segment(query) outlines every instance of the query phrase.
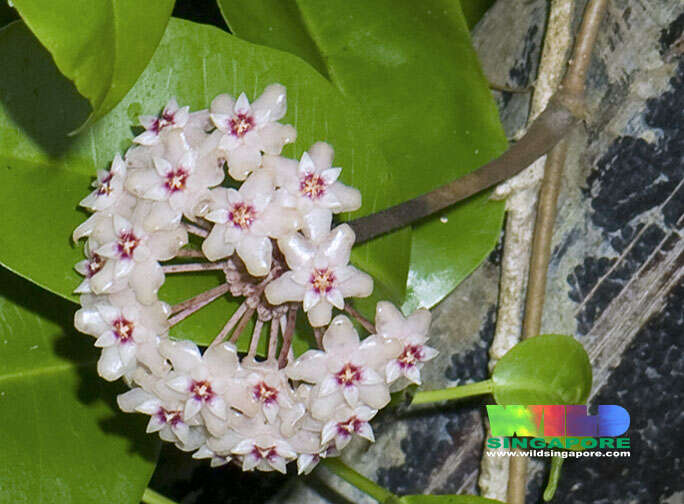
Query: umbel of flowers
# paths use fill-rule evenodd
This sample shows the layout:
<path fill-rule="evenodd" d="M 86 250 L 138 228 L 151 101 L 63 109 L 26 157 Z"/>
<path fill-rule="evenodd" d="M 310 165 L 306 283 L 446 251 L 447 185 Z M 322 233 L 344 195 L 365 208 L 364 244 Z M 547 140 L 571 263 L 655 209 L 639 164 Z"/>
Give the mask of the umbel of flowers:
<path fill-rule="evenodd" d="M 144 129 L 123 157 L 116 155 L 109 170 L 98 171 L 93 192 L 80 203 L 93 214 L 74 231 L 73 240 L 85 239 L 85 259 L 75 267 L 85 278 L 75 291 L 81 295 L 81 307 L 74 316 L 77 329 L 96 338 L 94 345 L 102 349 L 97 371 L 106 380 L 124 379 L 131 389 L 117 398 L 122 410 L 150 416 L 147 430 L 198 458 L 209 458 L 213 467 L 234 460 L 245 470 L 285 471 L 287 462 L 296 460 L 299 472 L 309 472 L 322 458 L 336 455 L 355 436 L 374 441 L 370 420 L 389 402 L 391 383 L 397 388 L 420 381 L 420 367 L 437 353 L 425 344 L 431 315 L 421 309 L 406 318 L 389 302 L 378 302 L 374 325 L 349 306 L 349 298 L 370 296 L 373 286 L 372 277 L 348 264 L 355 234 L 346 223 L 331 228 L 334 214 L 360 208 L 360 192 L 339 182 L 340 168 L 333 167 L 333 149 L 326 143 L 315 143 L 298 161 L 279 157 L 283 146 L 296 140 L 295 127 L 277 122 L 287 113 L 285 87 L 274 83 L 250 105 L 246 96 L 217 95 L 209 109 L 193 112 L 171 100 L 159 115 L 139 118 Z M 244 299 L 209 347 L 202 352 L 194 342 L 174 340 L 168 331 L 176 324 L 224 294 Z M 219 286 L 172 307 L 157 297 L 166 275 L 218 270 L 226 280 Z M 297 313 L 301 305 L 320 347 L 294 358 L 291 346 Z M 255 321 L 248 352 L 240 356 L 235 343 L 250 321 Z M 262 332 L 268 336 L 267 356 L 258 359 L 257 348 Z M 362 340 L 348 317 L 348 313 L 372 334 Z M 200 249 L 189 244 L 188 232 L 203 239 Z"/>

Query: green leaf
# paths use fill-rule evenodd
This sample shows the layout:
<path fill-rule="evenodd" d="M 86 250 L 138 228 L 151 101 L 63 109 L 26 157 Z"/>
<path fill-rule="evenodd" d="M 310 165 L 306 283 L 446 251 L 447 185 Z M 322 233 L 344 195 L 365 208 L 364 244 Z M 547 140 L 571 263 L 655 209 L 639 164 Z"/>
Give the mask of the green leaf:
<path fill-rule="evenodd" d="M 88 502 L 138 503 L 154 469 L 160 443 L 152 436 L 145 434 L 145 420 L 142 415 L 124 415 L 114 404 L 115 394 L 122 391 L 121 387 L 103 382 L 94 372 L 97 353 L 90 337 L 76 334 L 72 327 L 74 305 L 43 291 L 0 267 L 0 353 L 0 445 L 0 492 L 3 502 L 78 504 Z"/>
<path fill-rule="evenodd" d="M 472 29 L 479 21 L 486 12 L 495 2 L 495 0 L 460 0 L 460 3 L 469 28 Z"/>
<path fill-rule="evenodd" d="M 412 495 L 410 496 L 403 496 L 398 500 L 403 504 L 503 504 L 501 501 L 489 499 L 477 496 L 465 495 Z"/>
<path fill-rule="evenodd" d="M 360 104 L 365 115 L 365 132 L 378 140 L 392 169 L 392 176 L 402 189 L 402 200 L 414 197 L 473 170 L 500 154 L 507 144 L 490 91 L 470 42 L 468 28 L 458 3 L 452 0 L 332 0 L 325 2 L 310 0 L 217 0 L 232 31 L 244 39 L 297 54 L 329 78 L 340 91 Z M 486 195 L 479 195 L 414 228 L 405 309 L 436 304 L 473 270 L 492 250 L 499 236 L 504 210 L 503 203 L 488 201 Z"/>
<path fill-rule="evenodd" d="M 573 338 L 565 335 L 543 335 L 522 341 L 510 350 L 497 364 L 492 375 L 494 386 L 493 395 L 499 405 L 574 404 L 585 404 L 590 392 L 592 383 L 592 368 L 587 354 L 582 345 Z"/>
<path fill-rule="evenodd" d="M 212 27 L 173 19 L 150 64 L 124 100 L 102 120 L 76 137 L 63 137 L 61 127 L 78 124 L 88 112 L 87 103 L 58 71 L 51 60 L 23 24 L 15 23 L 0 32 L 0 58 L 8 71 L 0 83 L 0 196 L 5 214 L 0 222 L 0 263 L 45 288 L 73 301 L 72 291 L 81 280 L 72 267 L 82 256 L 81 247 L 69 244 L 71 232 L 88 215 L 77 209 L 78 202 L 90 191 L 89 184 L 98 168 L 105 168 L 114 155 L 130 146 L 137 114 L 157 112 L 172 95 L 195 110 L 207 107 L 213 97 L 222 92 L 237 94 L 244 89 L 251 99 L 271 82 L 282 82 L 288 89 L 289 112 L 284 121 L 295 124 L 299 140 L 283 154 L 297 157 L 318 139 L 330 142 L 336 149 L 335 164 L 343 167 L 342 180 L 363 190 L 364 204 L 357 216 L 397 203 L 400 197 L 387 164 L 376 147 L 363 132 L 363 122 L 354 105 L 346 101 L 324 78 L 293 56 L 249 44 Z M 376 277 L 376 291 L 396 301 L 403 295 L 408 265 L 409 231 L 381 238 L 353 249 L 353 262 Z M 172 335 L 205 344 L 214 338 L 227 319 L 226 314 L 238 305 L 224 296 L 175 327 Z M 218 274 L 170 275 L 161 292 L 163 299 L 175 303 L 216 286 L 220 280 Z M 294 350 L 299 351 L 308 344 L 300 340 Z"/>
<path fill-rule="evenodd" d="M 13 21 L 17 19 L 18 17 L 16 10 L 11 7 L 4 1 L 0 3 L 0 28 L 1 28 Z"/>
<path fill-rule="evenodd" d="M 146 66 L 161 39 L 173 8 L 174 0 L 157 0 L 149 2 L 142 2 L 135 0 L 14 0 L 16 9 L 34 34 L 51 53 L 57 66 L 64 75 L 75 83 L 77 89 L 90 103 L 92 111 L 87 123 L 93 123 L 115 107 L 132 87 Z"/>

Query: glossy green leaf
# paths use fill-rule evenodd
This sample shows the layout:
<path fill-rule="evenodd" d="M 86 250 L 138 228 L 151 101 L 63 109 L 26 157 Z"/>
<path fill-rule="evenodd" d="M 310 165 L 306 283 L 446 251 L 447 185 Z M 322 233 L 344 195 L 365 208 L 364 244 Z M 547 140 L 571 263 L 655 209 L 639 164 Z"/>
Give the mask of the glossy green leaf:
<path fill-rule="evenodd" d="M 52 55 L 57 66 L 63 74 L 75 83 L 77 89 L 90 103 L 93 112 L 88 119 L 89 124 L 113 109 L 132 87 L 146 66 L 162 37 L 174 4 L 174 0 L 158 0 L 147 2 L 132 0 L 15 0 L 14 3 L 19 13 L 31 30 Z M 64 130 L 63 135 L 72 130 Z"/>
<path fill-rule="evenodd" d="M 145 420 L 142 415 L 127 415 L 119 411 L 114 402 L 116 393 L 123 391 L 120 386 L 105 383 L 94 372 L 97 353 L 90 337 L 76 334 L 71 325 L 75 306 L 42 290 L 0 267 L 0 446 L 0 502 L 31 503 L 79 504 L 93 502 L 138 503 L 154 469 L 160 442 L 145 433 Z"/>
<path fill-rule="evenodd" d="M 360 104 L 365 115 L 365 132 L 378 140 L 392 169 L 393 179 L 401 186 L 403 199 L 411 198 L 467 173 L 500 154 L 507 145 L 495 105 L 471 44 L 467 25 L 458 2 L 451 0 L 332 0 L 325 2 L 310 0 L 217 0 L 232 31 L 244 39 L 297 54 L 329 78 L 340 91 Z M 405 309 L 435 305 L 480 263 L 494 247 L 499 236 L 504 210 L 503 203 L 487 201 L 487 195 L 480 195 L 414 228 Z"/>
<path fill-rule="evenodd" d="M 503 405 L 558 404 L 585 404 L 590 392 L 592 383 L 592 368 L 587 354 L 582 345 L 572 337 L 564 335 L 543 335 L 522 341 L 515 346 L 498 362 L 492 374 L 494 386 L 493 394 L 497 404 Z"/>
<path fill-rule="evenodd" d="M 102 120 L 77 137 L 63 137 L 62 126 L 78 125 L 88 112 L 87 104 L 58 70 L 24 25 L 16 22 L 0 32 L 0 57 L 9 71 L 0 81 L 0 196 L 5 212 L 0 224 L 0 263 L 45 288 L 74 301 L 72 291 L 81 279 L 71 268 L 82 256 L 81 247 L 69 243 L 71 232 L 87 215 L 76 206 L 89 191 L 89 183 L 98 168 L 105 168 L 114 155 L 130 146 L 137 114 L 157 112 L 172 95 L 195 110 L 207 107 L 212 97 L 222 92 L 238 93 L 243 89 L 252 98 L 271 82 L 282 82 L 288 89 L 289 112 L 284 121 L 293 123 L 299 132 L 297 141 L 284 155 L 298 156 L 317 140 L 329 141 L 336 149 L 335 164 L 343 167 L 342 180 L 363 190 L 364 206 L 355 214 L 363 215 L 397 202 L 399 196 L 384 158 L 362 130 L 359 113 L 322 77 L 294 56 L 249 44 L 215 28 L 173 19 L 154 57 L 128 96 Z M 355 248 L 352 262 L 376 277 L 376 289 L 384 296 L 400 300 L 407 276 L 409 231 L 388 236 Z M 227 314 L 237 306 L 225 297 L 198 312 L 174 329 L 173 335 L 203 343 L 211 341 L 227 320 Z M 218 274 L 169 276 L 161 292 L 164 299 L 174 304 L 219 284 Z"/>
<path fill-rule="evenodd" d="M 486 12 L 495 2 L 495 0 L 460 0 L 460 3 L 469 28 L 472 29 L 479 21 Z"/>
<path fill-rule="evenodd" d="M 399 499 L 399 502 L 403 504 L 504 504 L 500 501 L 477 496 L 465 495 L 412 495 L 410 496 L 404 496 Z"/>

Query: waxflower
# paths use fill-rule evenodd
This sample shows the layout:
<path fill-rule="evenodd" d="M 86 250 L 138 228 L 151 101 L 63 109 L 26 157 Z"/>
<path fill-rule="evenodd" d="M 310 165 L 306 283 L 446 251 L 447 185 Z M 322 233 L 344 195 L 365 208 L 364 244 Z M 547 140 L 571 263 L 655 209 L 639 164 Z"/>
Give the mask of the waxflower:
<path fill-rule="evenodd" d="M 302 301 L 304 309 L 312 326 L 317 327 L 327 325 L 331 319 L 333 306 L 339 309 L 344 309 L 345 297 L 366 297 L 372 292 L 373 282 L 369 275 L 348 264 L 355 237 L 353 230 L 345 223 L 331 230 L 320 243 L 316 244 L 300 234 L 292 234 L 278 240 L 278 245 L 291 269 L 269 284 L 265 291 L 268 301 L 275 305 L 290 301 Z"/>
<path fill-rule="evenodd" d="M 211 118 L 215 126 L 222 134 L 219 147 L 225 154 L 230 176 L 237 180 L 243 180 L 252 172 L 257 170 L 261 164 L 262 153 L 278 155 L 281 151 L 284 145 L 295 141 L 297 131 L 290 125 L 283 125 L 276 122 L 284 116 L 287 108 L 285 88 L 277 83 L 267 87 L 261 96 L 251 104 L 243 92 L 236 101 L 228 94 L 220 95 L 213 100 L 211 106 Z"/>
<path fill-rule="evenodd" d="M 396 341 L 379 337 L 368 337 L 362 343 L 350 320 L 345 315 L 339 315 L 331 323 L 322 340 L 323 350 L 308 350 L 286 368 L 287 375 L 294 380 L 302 380 L 316 385 L 311 393 L 310 406 L 312 417 L 319 420 L 327 420 L 336 408 L 345 403 L 352 408 L 362 403 L 374 409 L 383 408 L 390 400 L 389 389 L 382 377 L 376 370 L 379 364 L 388 361 L 396 352 L 399 346 Z"/>
<path fill-rule="evenodd" d="M 361 193 L 356 189 L 345 185 L 337 180 L 342 168 L 332 167 L 334 152 L 329 143 L 317 142 L 308 151 L 303 154 L 300 161 L 272 156 L 267 156 L 264 160 L 264 168 L 272 171 L 277 185 L 284 188 L 292 200 L 291 204 L 301 212 L 304 231 L 313 241 L 317 241 L 328 233 L 332 219 L 332 215 L 337 213 L 357 210 L 361 205 Z"/>
<path fill-rule="evenodd" d="M 418 384 L 421 366 L 437 352 L 425 345 L 430 314 L 423 309 L 405 318 L 387 301 L 377 305 L 376 327 L 348 305 L 348 298 L 369 296 L 374 285 L 370 276 L 348 264 L 355 235 L 346 223 L 331 229 L 333 214 L 360 208 L 360 192 L 339 182 L 340 168 L 333 167 L 333 148 L 324 142 L 315 143 L 298 161 L 279 157 L 282 147 L 296 138 L 294 127 L 278 123 L 286 111 L 285 88 L 271 84 L 252 105 L 243 93 L 235 100 L 227 94 L 216 97 L 208 110 L 191 112 L 171 99 L 159 116 L 141 116 L 145 130 L 123 156 L 116 155 L 109 170 L 99 170 L 93 192 L 80 203 L 94 213 L 72 232 L 74 241 L 86 238 L 84 257 L 74 268 L 85 278 L 76 288 L 81 304 L 73 322 L 78 330 L 93 336 L 102 352 L 96 368 L 105 380 L 123 379 L 130 390 L 116 398 L 121 410 L 148 415 L 147 431 L 216 467 L 232 461 L 246 470 L 286 472 L 287 463 L 296 461 L 298 473 L 309 473 L 322 458 L 333 457 L 355 436 L 374 441 L 370 420 L 389 400 L 389 386 L 401 375 Z M 194 342 L 171 339 L 170 329 L 208 303 L 227 294 L 244 299 L 203 353 Z M 170 306 L 157 297 L 168 274 L 209 270 L 218 271 L 223 284 Z M 299 307 L 303 307 L 319 346 L 295 358 L 292 343 Z M 256 317 L 247 355 L 240 359 L 236 346 L 252 319 Z M 333 307 L 351 314 L 371 335 L 361 340 L 349 319 L 342 315 L 333 318 Z M 268 337 L 266 360 L 257 359 L 261 337 Z M 188 232 L 202 239 L 201 251 L 188 239 Z M 223 186 L 226 164 L 233 181 Z"/>
<path fill-rule="evenodd" d="M 166 313 L 161 303 L 148 306 L 141 305 L 129 291 L 115 295 L 105 296 L 81 295 L 81 308 L 75 313 L 75 325 L 78 330 L 97 338 L 95 345 L 103 349 L 97 366 L 99 375 L 109 381 L 113 381 L 134 370 L 137 360 L 158 372 L 163 372 L 164 362 L 158 351 L 156 337 L 167 329 Z"/>
<path fill-rule="evenodd" d="M 118 153 L 113 160 L 109 171 L 103 170 L 98 170 L 96 179 L 91 185 L 96 189 L 79 203 L 79 205 L 92 211 L 114 210 L 117 206 L 121 205 L 132 206 L 135 202 L 135 198 L 131 195 L 126 193 L 124 186 L 126 178 L 126 165 L 121 157 Z"/>
<path fill-rule="evenodd" d="M 265 173 L 255 173 L 244 182 L 239 190 L 222 188 L 212 189 L 212 201 L 209 206 L 209 210 L 204 217 L 215 225 L 201 247 L 208 260 L 217 260 L 231 255 L 236 252 L 251 275 L 258 276 L 266 275 L 270 271 L 273 252 L 271 237 L 276 238 L 294 230 L 298 227 L 298 218 L 294 211 L 282 207 L 274 190 L 270 176 Z"/>
<path fill-rule="evenodd" d="M 189 117 L 189 107 L 179 107 L 175 98 L 172 98 L 163 109 L 159 116 L 144 115 L 139 117 L 140 124 L 145 128 L 145 131 L 133 139 L 134 142 L 143 145 L 153 145 L 158 143 L 163 132 L 184 127 Z"/>
<path fill-rule="evenodd" d="M 401 376 L 405 376 L 409 380 L 417 385 L 421 384 L 420 370 L 424 363 L 432 359 L 438 354 L 437 350 L 426 345 L 431 318 L 430 312 L 425 309 L 419 309 L 406 317 L 392 304 L 386 301 L 382 301 L 377 304 L 375 321 L 377 333 L 384 338 L 400 341 L 402 347 L 400 353 L 394 358 L 388 362 L 385 368 L 386 383 L 392 383 Z"/>

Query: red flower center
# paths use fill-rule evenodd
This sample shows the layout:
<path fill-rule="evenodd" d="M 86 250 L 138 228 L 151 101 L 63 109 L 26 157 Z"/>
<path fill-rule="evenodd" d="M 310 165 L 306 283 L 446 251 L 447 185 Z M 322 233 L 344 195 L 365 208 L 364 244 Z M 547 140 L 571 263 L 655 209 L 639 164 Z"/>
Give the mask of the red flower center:
<path fill-rule="evenodd" d="M 194 379 L 189 390 L 195 399 L 202 402 L 206 402 L 213 398 L 214 394 L 211 385 L 208 381 L 196 381 Z"/>
<path fill-rule="evenodd" d="M 326 188 L 327 186 L 324 179 L 321 176 L 311 173 L 300 179 L 300 192 L 312 200 L 316 200 L 325 194 Z"/>
<path fill-rule="evenodd" d="M 119 235 L 118 246 L 119 254 L 121 258 L 130 259 L 141 240 L 131 231 L 124 231 Z"/>
<path fill-rule="evenodd" d="M 335 376 L 338 384 L 342 386 L 351 386 L 360 381 L 362 373 L 360 367 L 355 366 L 351 363 L 347 363 Z"/>
<path fill-rule="evenodd" d="M 172 193 L 184 190 L 186 186 L 186 184 L 189 174 L 183 167 L 180 167 L 175 170 L 170 171 L 166 175 L 166 179 L 164 184 L 168 190 Z"/>
<path fill-rule="evenodd" d="M 256 400 L 264 403 L 268 404 L 272 402 L 277 401 L 278 394 L 278 390 L 266 384 L 266 383 L 262 381 L 254 386 L 253 393 Z"/>
<path fill-rule="evenodd" d="M 262 459 L 271 460 L 276 457 L 278 457 L 277 449 L 273 446 L 269 447 L 260 447 L 255 445 L 251 453 L 258 459 Z"/>
<path fill-rule="evenodd" d="M 360 420 L 355 416 L 351 416 L 347 421 L 337 423 L 337 427 L 338 435 L 345 437 L 359 431 L 364 422 Z"/>
<path fill-rule="evenodd" d="M 182 416 L 180 411 L 174 410 L 167 410 L 162 407 L 157 414 L 160 421 L 164 423 L 168 424 L 172 426 L 176 426 L 177 424 L 182 422 Z"/>
<path fill-rule="evenodd" d="M 119 343 L 127 343 L 132 341 L 132 337 L 134 328 L 134 324 L 130 321 L 124 318 L 125 317 L 121 317 L 116 320 L 112 323 L 114 333 Z"/>
<path fill-rule="evenodd" d="M 234 136 L 241 138 L 249 131 L 254 127 L 254 119 L 247 114 L 242 113 L 234 115 L 229 121 L 229 124 L 231 132 Z"/>
<path fill-rule="evenodd" d="M 334 287 L 335 281 L 335 276 L 333 272 L 327 268 L 320 269 L 314 269 L 310 279 L 310 282 L 314 291 L 318 292 L 319 294 L 323 294 L 329 292 Z"/>
<path fill-rule="evenodd" d="M 97 192 L 97 196 L 107 196 L 111 194 L 113 190 L 111 186 L 111 182 L 113 177 L 113 175 L 110 171 L 103 179 L 99 180 Z"/>
<path fill-rule="evenodd" d="M 232 222 L 234 226 L 244 230 L 250 227 L 256 218 L 256 212 L 253 206 L 240 202 L 233 205 L 229 213 L 229 220 Z"/>
<path fill-rule="evenodd" d="M 88 261 L 86 273 L 88 278 L 92 277 L 101 270 L 104 265 L 105 261 L 100 255 L 93 253 L 92 254 Z"/>
<path fill-rule="evenodd" d="M 406 345 L 402 353 L 397 360 L 400 367 L 404 369 L 415 366 L 415 365 L 422 357 L 422 351 L 421 346 L 417 345 Z"/>

